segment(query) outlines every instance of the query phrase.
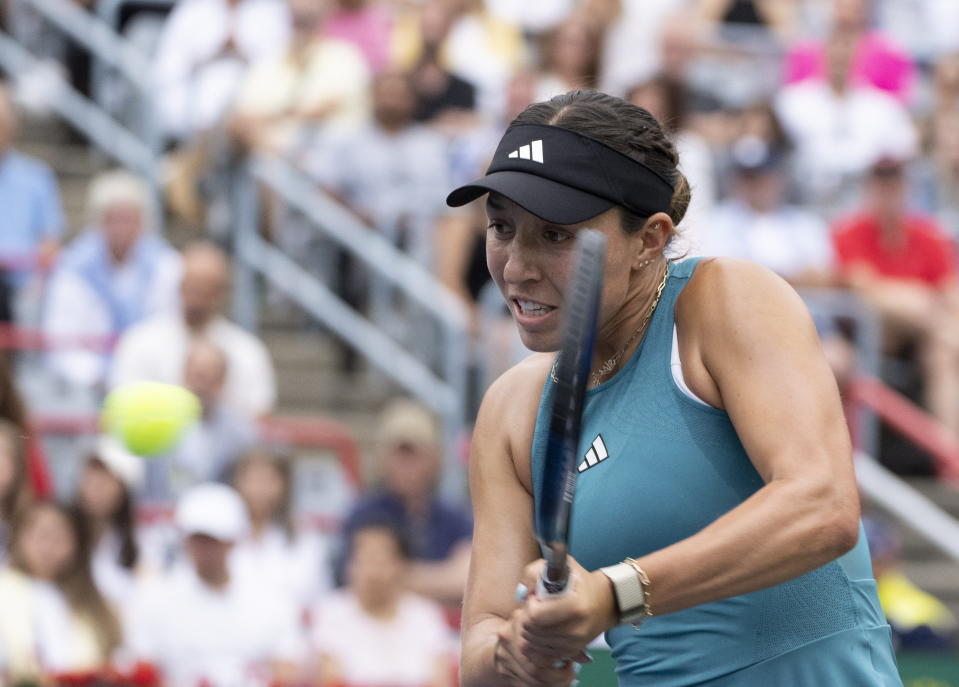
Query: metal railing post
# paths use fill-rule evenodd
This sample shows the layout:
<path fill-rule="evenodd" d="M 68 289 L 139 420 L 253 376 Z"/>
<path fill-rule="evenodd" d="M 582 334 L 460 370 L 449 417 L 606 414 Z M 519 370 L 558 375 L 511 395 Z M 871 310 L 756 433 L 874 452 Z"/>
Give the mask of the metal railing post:
<path fill-rule="evenodd" d="M 257 310 L 256 276 L 253 253 L 256 249 L 256 241 L 259 224 L 259 191 L 257 183 L 251 174 L 248 165 L 244 163 L 236 172 L 231 190 L 231 201 L 233 225 L 232 239 L 234 260 L 233 269 L 233 299 L 232 308 L 234 320 L 241 326 L 250 331 L 256 331 L 258 323 Z"/>

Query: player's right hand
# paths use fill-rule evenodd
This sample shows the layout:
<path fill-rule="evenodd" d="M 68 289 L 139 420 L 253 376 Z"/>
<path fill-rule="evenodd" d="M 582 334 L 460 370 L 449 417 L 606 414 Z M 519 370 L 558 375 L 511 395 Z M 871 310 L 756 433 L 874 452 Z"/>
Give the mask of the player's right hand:
<path fill-rule="evenodd" d="M 568 687 L 575 678 L 574 664 L 571 660 L 557 666 L 555 659 L 544 656 L 535 650 L 523 636 L 523 628 L 525 623 L 529 622 L 528 611 L 525 604 L 515 610 L 497 634 L 497 642 L 494 659 L 497 675 L 501 677 L 506 687 Z"/>

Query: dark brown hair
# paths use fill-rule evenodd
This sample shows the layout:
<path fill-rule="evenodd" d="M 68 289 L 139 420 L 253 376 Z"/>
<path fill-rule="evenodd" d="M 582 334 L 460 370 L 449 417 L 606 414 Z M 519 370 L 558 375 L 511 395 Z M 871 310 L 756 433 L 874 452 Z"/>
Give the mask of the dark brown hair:
<path fill-rule="evenodd" d="M 691 191 L 685 176 L 678 169 L 679 158 L 674 144 L 654 117 L 646 110 L 613 96 L 593 90 L 577 90 L 556 96 L 549 100 L 532 104 L 513 120 L 511 126 L 526 124 L 557 126 L 583 135 L 598 141 L 642 163 L 671 184 L 675 190 L 667 213 L 675 225 L 679 224 L 687 211 L 691 198 Z M 647 220 L 621 207 L 624 230 L 630 233 L 640 230 Z"/>
<path fill-rule="evenodd" d="M 135 567 L 139 557 L 139 550 L 135 535 L 136 519 L 135 509 L 132 495 L 128 486 L 120 480 L 122 488 L 122 496 L 120 502 L 115 511 L 111 514 L 109 524 L 117 535 L 120 542 L 120 548 L 118 554 L 118 561 L 121 566 L 129 570 Z M 84 530 L 84 537 L 93 544 L 93 534 L 92 523 L 89 516 L 84 511 L 78 498 L 75 508 Z M 108 467 L 95 454 L 87 458 L 101 469 L 110 472 Z"/>
<path fill-rule="evenodd" d="M 292 471 L 291 458 L 275 449 L 267 447 L 256 447 L 243 454 L 232 467 L 230 483 L 236 487 L 237 478 L 242 471 L 254 463 L 262 463 L 267 465 L 279 475 L 283 484 L 283 490 L 278 508 L 272 515 L 272 521 L 282 528 L 289 541 L 293 541 L 295 530 L 292 513 Z"/>
<path fill-rule="evenodd" d="M 0 434 L 5 434 L 9 438 L 13 453 L 13 479 L 8 492 L 0 495 L 0 521 L 11 522 L 17 510 L 27 504 L 32 499 L 32 490 L 27 487 L 25 444 L 21 428 L 12 421 L 4 418 L 0 418 Z"/>
<path fill-rule="evenodd" d="M 24 531 L 40 510 L 47 509 L 59 514 L 68 525 L 75 542 L 75 558 L 64 567 L 55 583 L 64 595 L 71 610 L 78 616 L 90 622 L 99 643 L 102 657 L 106 660 L 121 643 L 122 637 L 118 620 L 96 586 L 92 575 L 90 543 L 86 536 L 78 515 L 55 501 L 34 501 L 19 511 L 13 522 L 9 547 L 11 565 L 25 574 L 30 574 L 24 561 L 20 558 L 19 543 Z"/>

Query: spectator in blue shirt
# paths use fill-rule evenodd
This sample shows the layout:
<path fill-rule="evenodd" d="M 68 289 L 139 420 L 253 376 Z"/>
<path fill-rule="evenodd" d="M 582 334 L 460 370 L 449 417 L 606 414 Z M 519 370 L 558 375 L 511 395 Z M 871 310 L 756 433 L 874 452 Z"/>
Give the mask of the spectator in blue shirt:
<path fill-rule="evenodd" d="M 441 443 L 434 418 L 427 409 L 409 400 L 396 400 L 386 408 L 380 418 L 376 445 L 382 471 L 382 488 L 361 499 L 346 519 L 344 526 L 344 539 L 347 549 L 355 531 L 373 522 L 390 522 L 401 532 L 410 546 L 412 559 L 408 586 L 412 591 L 444 603 L 459 604 L 463 595 L 469 563 L 472 523 L 468 513 L 461 507 L 441 501 L 435 493 L 441 465 Z M 345 551 L 343 558 L 349 559 L 349 551 Z"/>
<path fill-rule="evenodd" d="M 17 123 L 13 104 L 9 91 L 0 82 L 0 209 L 0 267 L 9 272 L 13 285 L 21 287 L 35 268 L 46 268 L 52 263 L 64 231 L 64 221 L 58 184 L 51 170 L 45 163 L 17 152 L 13 147 Z"/>

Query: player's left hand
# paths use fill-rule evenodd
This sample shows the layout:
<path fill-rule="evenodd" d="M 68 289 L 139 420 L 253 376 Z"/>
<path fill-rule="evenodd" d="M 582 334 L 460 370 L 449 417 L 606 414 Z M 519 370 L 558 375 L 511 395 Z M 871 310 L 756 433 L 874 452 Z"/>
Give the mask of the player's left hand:
<path fill-rule="evenodd" d="M 528 651 L 557 661 L 571 659 L 580 662 L 588 660 L 583 650 L 595 637 L 617 624 L 617 611 L 613 590 L 608 578 L 599 571 L 589 572 L 570 557 L 570 585 L 564 595 L 540 597 L 531 592 L 527 599 L 522 633 L 528 644 Z M 546 564 L 542 559 L 530 564 L 525 568 L 521 582 L 530 590 L 535 590 Z"/>

